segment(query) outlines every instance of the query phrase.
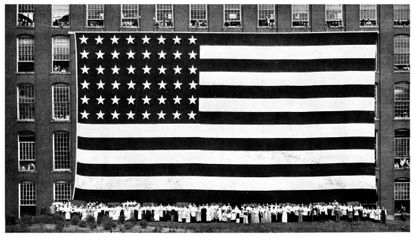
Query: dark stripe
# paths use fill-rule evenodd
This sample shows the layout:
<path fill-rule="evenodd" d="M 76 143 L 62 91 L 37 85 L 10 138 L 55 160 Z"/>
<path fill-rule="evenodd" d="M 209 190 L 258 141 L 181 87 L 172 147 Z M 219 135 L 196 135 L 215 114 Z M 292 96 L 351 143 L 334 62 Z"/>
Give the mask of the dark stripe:
<path fill-rule="evenodd" d="M 130 200 L 141 202 L 153 202 L 166 204 L 180 202 L 190 202 L 200 204 L 211 202 L 218 203 L 223 203 L 242 204 L 247 202 L 262 203 L 266 202 L 275 203 L 287 202 L 296 203 L 323 202 L 332 202 L 335 200 L 339 202 L 359 201 L 360 202 L 376 202 L 377 198 L 375 189 L 352 189 L 336 190 L 284 191 L 227 191 L 205 190 L 87 190 L 75 188 L 74 199 L 77 200 L 110 202 L 108 201 L 122 202 Z"/>
<path fill-rule="evenodd" d="M 305 72 L 328 71 L 375 71 L 376 63 L 375 59 L 327 59 L 305 60 L 242 60 L 208 59 L 200 60 L 199 71 L 226 71 L 249 72 L 255 72 L 259 71 L 264 72 Z"/>
<path fill-rule="evenodd" d="M 199 96 L 203 98 L 275 98 L 313 98 L 336 97 L 374 97 L 374 85 L 331 85 L 329 86 L 201 86 Z"/>
<path fill-rule="evenodd" d="M 232 177 L 293 177 L 316 176 L 329 176 L 352 175 L 375 175 L 375 167 L 373 163 L 335 164 L 312 164 L 290 165 L 265 165 L 213 164 L 89 164 L 77 163 L 77 174 L 87 176 L 209 176 Z M 140 162 L 138 157 L 137 162 Z"/>
<path fill-rule="evenodd" d="M 88 150 L 176 150 L 193 150 L 197 149 L 206 150 L 313 150 L 346 149 L 374 149 L 374 137 L 352 137 L 330 138 L 304 138 L 298 139 L 294 138 L 282 139 L 257 139 L 201 138 L 92 138 L 78 137 L 78 148 Z"/>
<path fill-rule="evenodd" d="M 209 124 L 313 124 L 336 123 L 374 123 L 374 111 L 332 111 L 330 112 L 256 112 L 252 113 L 248 112 L 199 112 L 199 122 Z"/>

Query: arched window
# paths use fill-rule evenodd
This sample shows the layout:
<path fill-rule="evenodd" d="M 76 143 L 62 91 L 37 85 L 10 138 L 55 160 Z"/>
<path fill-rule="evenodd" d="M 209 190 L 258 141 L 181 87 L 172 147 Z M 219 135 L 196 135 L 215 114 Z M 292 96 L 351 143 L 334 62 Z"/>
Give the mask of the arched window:
<path fill-rule="evenodd" d="M 52 71 L 55 73 L 68 73 L 69 71 L 70 48 L 70 44 L 69 37 L 65 36 L 56 36 L 52 37 Z"/>
<path fill-rule="evenodd" d="M 18 153 L 19 171 L 24 172 L 31 171 L 35 171 L 36 159 L 36 146 L 35 133 L 27 131 L 23 132 L 18 133 Z"/>
<path fill-rule="evenodd" d="M 72 199 L 72 185 L 70 182 L 66 181 L 58 181 L 53 183 L 53 201 L 56 202 L 67 202 L 67 201 Z"/>
<path fill-rule="evenodd" d="M 64 131 L 53 132 L 53 160 L 54 170 L 60 171 L 65 170 L 70 170 L 70 140 L 69 133 Z"/>
<path fill-rule="evenodd" d="M 17 39 L 17 72 L 34 72 L 34 40 L 32 36 L 24 35 L 26 36 L 19 36 Z"/>
<path fill-rule="evenodd" d="M 21 217 L 26 214 L 33 216 L 36 215 L 36 187 L 35 183 L 34 183 L 30 181 L 25 181 L 20 183 L 19 184 L 19 217 Z"/>
<path fill-rule="evenodd" d="M 22 121 L 33 121 L 34 119 L 35 104 L 34 101 L 35 100 L 34 93 L 34 89 L 33 84 L 26 83 L 24 84 L 19 84 L 17 88 L 17 100 L 18 104 L 17 109 L 17 120 Z"/>
<path fill-rule="evenodd" d="M 394 13 L 393 11 L 394 26 L 400 27 L 409 26 L 410 24 L 410 11 L 409 4 L 395 4 L 393 7 Z"/>
<path fill-rule="evenodd" d="M 410 59 L 409 52 L 410 54 L 409 47 L 409 36 L 405 35 L 394 36 L 394 69 L 397 70 L 405 70 L 405 71 L 410 69 Z"/>
<path fill-rule="evenodd" d="M 397 169 L 400 169 L 409 168 L 410 164 L 410 131 L 407 129 L 398 129 L 400 130 L 395 130 L 394 147 L 394 158 L 395 166 L 393 166 Z"/>
<path fill-rule="evenodd" d="M 60 83 L 61 84 L 56 84 L 52 85 L 52 117 L 54 120 L 65 121 L 69 121 L 70 119 L 70 89 L 69 85 Z"/>
<path fill-rule="evenodd" d="M 394 115 L 396 119 L 408 119 L 409 117 L 410 109 L 410 105 L 409 89 L 410 91 L 409 83 L 403 82 L 401 82 L 394 85 Z"/>
<path fill-rule="evenodd" d="M 400 213 L 404 212 L 404 208 L 407 214 L 410 210 L 410 179 L 405 177 L 402 177 L 400 178 L 395 179 L 394 184 L 394 193 L 395 209 L 395 213 Z"/>

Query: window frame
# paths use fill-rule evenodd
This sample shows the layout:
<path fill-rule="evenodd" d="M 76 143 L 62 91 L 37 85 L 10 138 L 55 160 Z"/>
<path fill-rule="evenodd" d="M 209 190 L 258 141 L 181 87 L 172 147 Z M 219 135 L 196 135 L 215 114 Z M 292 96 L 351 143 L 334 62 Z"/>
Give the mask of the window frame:
<path fill-rule="evenodd" d="M 170 29 L 175 27 L 174 14 L 174 4 L 156 4 L 155 7 L 155 24 L 157 28 Z M 171 18 L 169 19 L 168 17 L 166 18 L 170 20 L 171 21 L 170 22 L 165 21 L 165 19 L 159 21 L 158 19 L 160 14 L 158 14 L 158 11 L 171 11 Z M 160 9 L 158 8 L 162 5 L 164 6 L 166 5 L 170 5 L 171 7 L 171 9 L 163 9 L 165 8 Z M 168 16 L 169 13 L 167 13 L 167 16 Z M 169 22 L 171 25 L 168 25 Z M 165 12 L 164 14 L 166 14 Z M 161 24 L 162 23 L 164 24 Z"/>
<path fill-rule="evenodd" d="M 310 27 L 310 5 L 308 4 L 292 4 L 291 7 L 291 27 L 296 28 L 305 28 Z M 292 6 L 297 6 L 300 5 L 306 5 L 307 13 L 307 21 L 306 25 L 294 26 L 294 7 Z M 304 20 L 300 20 L 301 23 Z"/>
<path fill-rule="evenodd" d="M 410 118 L 410 84 L 407 82 L 398 82 L 394 84 L 394 119 L 397 120 L 409 120 Z M 407 90 L 407 94 L 396 94 L 396 89 L 397 91 L 399 86 L 403 91 Z M 405 114 L 408 116 L 399 116 L 399 114 Z M 397 113 L 397 111 L 399 112 L 401 113 Z"/>
<path fill-rule="evenodd" d="M 56 122 L 68 122 L 70 121 L 71 113 L 71 100 L 70 89 L 70 85 L 65 83 L 56 83 L 51 86 L 52 91 L 52 120 Z M 55 102 L 55 87 L 59 87 L 57 86 L 65 86 L 65 87 L 67 90 L 68 95 L 67 96 L 67 102 Z M 55 117 L 55 114 L 57 114 L 55 111 L 55 104 L 58 103 L 63 105 L 67 104 L 67 118 L 59 118 Z M 62 87 L 60 90 L 62 91 Z"/>
<path fill-rule="evenodd" d="M 98 29 L 106 27 L 105 26 L 105 4 L 86 4 L 86 28 L 98 28 Z M 93 5 L 102 6 L 102 19 L 96 18 L 98 19 L 90 19 L 89 8 Z M 102 21 L 102 25 L 100 26 L 91 26 L 89 25 L 89 21 Z M 98 11 L 101 9 L 93 9 L 92 10 Z"/>
<path fill-rule="evenodd" d="M 22 181 L 18 183 L 18 215 L 19 219 L 21 217 L 21 213 L 22 207 L 32 207 L 36 210 L 37 200 L 37 187 L 35 183 L 31 181 Z M 26 188 L 25 190 L 29 189 L 31 190 L 25 192 L 26 196 L 23 196 L 23 191 L 25 187 Z M 28 205 L 27 203 L 22 201 L 27 201 Z M 25 197 L 27 196 L 28 198 Z"/>
<path fill-rule="evenodd" d="M 208 28 L 208 5 L 206 4 L 189 4 L 189 28 L 194 29 L 203 29 Z M 205 19 L 192 19 L 192 11 L 205 11 Z M 191 9 L 193 8 L 191 7 L 197 5 L 203 5 L 204 7 L 205 8 L 201 10 L 199 9 Z M 192 25 L 192 21 L 196 21 L 198 22 L 198 26 L 194 26 Z M 200 26 L 200 22 L 202 21 L 202 22 L 204 21 L 206 25 L 207 26 Z"/>
<path fill-rule="evenodd" d="M 71 171 L 71 149 L 70 136 L 69 132 L 65 131 L 54 131 L 52 135 L 52 142 L 53 142 L 52 146 L 53 156 L 52 155 L 53 161 L 53 171 L 60 171 L 58 172 L 65 171 Z M 57 157 L 61 157 L 59 159 L 59 163 L 64 164 L 68 163 L 68 168 L 56 168 L 57 164 L 58 164 Z M 65 150 L 61 148 L 61 149 L 57 151 L 56 144 L 60 144 L 62 147 L 66 147 L 67 149 Z M 58 135 L 65 136 L 66 138 L 60 137 L 62 138 L 57 138 Z M 57 156 L 57 153 L 66 154 L 64 155 Z M 56 141 L 57 139 L 61 139 L 61 141 Z M 65 145 L 61 145 L 65 143 L 68 143 Z"/>
<path fill-rule="evenodd" d="M 132 29 L 139 29 L 140 27 L 140 17 L 141 19 L 140 10 L 140 6 L 139 4 L 121 4 L 120 11 L 120 26 L 121 28 Z M 127 18 L 123 17 L 123 11 L 137 11 L 137 16 L 136 18 L 130 17 Z M 137 20 L 137 26 L 127 26 L 123 25 L 123 20 Z M 130 7 L 133 5 L 138 9 L 125 9 L 123 8 L 127 5 Z"/>
<path fill-rule="evenodd" d="M 395 201 L 405 201 L 410 200 L 410 181 L 394 181 L 394 197 L 393 197 Z M 403 187 L 407 187 L 403 190 L 407 189 L 407 191 L 403 191 L 403 193 L 402 195 L 402 191 L 396 191 L 400 189 L 397 189 L 397 187 L 400 187 L 396 185 L 403 185 L 405 186 L 400 186 L 402 188 Z M 400 192 L 400 194 L 397 193 Z"/>
<path fill-rule="evenodd" d="M 35 4 L 17 4 L 16 11 L 16 27 L 25 28 L 34 28 L 35 26 Z M 32 19 L 33 24 L 28 26 L 20 25 L 19 22 L 19 17 L 20 11 L 19 7 L 22 5 L 27 6 L 31 6 L 33 10 L 33 15 L 31 21 Z M 30 19 L 29 16 L 28 18 Z"/>
<path fill-rule="evenodd" d="M 51 55 L 52 59 L 51 60 L 52 64 L 51 66 L 52 68 L 51 72 L 55 74 L 70 74 L 70 49 L 70 37 L 62 35 L 56 35 L 51 37 L 51 42 L 52 50 Z M 67 49 L 66 47 L 67 53 L 65 54 L 58 54 L 61 55 L 67 56 L 67 60 L 63 59 L 57 60 L 55 60 L 55 49 L 56 49 L 54 40 L 59 38 L 68 40 L 67 41 Z M 67 62 L 67 70 L 65 71 L 54 71 L 55 61 L 60 62 Z M 61 46 L 60 51 L 65 51 L 61 49 L 65 49 L 62 47 Z"/>
<path fill-rule="evenodd" d="M 18 149 L 17 152 L 18 160 L 17 158 L 18 167 L 18 171 L 21 172 L 36 172 L 37 153 L 36 142 L 36 135 L 34 132 L 28 131 L 22 131 L 17 134 Z M 25 136 L 28 138 L 33 136 L 33 139 L 25 141 L 21 138 Z M 26 154 L 23 157 L 29 157 L 31 158 L 27 159 L 22 158 L 22 154 L 22 153 Z M 22 169 L 26 166 L 24 165 L 27 165 L 27 169 Z M 22 165 L 24 164 L 22 163 L 28 163 L 26 164 Z M 32 167 L 33 169 L 30 168 Z"/>
<path fill-rule="evenodd" d="M 404 164 L 402 165 L 401 166 L 401 162 L 410 164 L 410 130 L 408 129 L 397 129 L 396 131 L 395 129 L 394 140 L 394 149 L 393 153 L 394 157 L 394 165 L 398 164 L 398 166 L 394 166 L 395 169 L 404 169 L 409 168 L 409 166 Z"/>
<path fill-rule="evenodd" d="M 394 4 L 393 7 L 393 23 L 394 27 L 410 27 L 410 5 L 408 4 Z M 401 15 L 403 14 L 395 14 L 399 10 L 400 12 L 400 13 L 404 10 L 401 9 L 394 9 L 399 6 L 400 7 L 407 6 L 407 9 L 403 9 L 407 11 L 407 14 L 408 16 L 405 22 L 407 22 L 407 24 L 404 24 L 400 25 L 396 24 L 396 22 L 400 21 L 404 21 L 400 19 L 395 19 L 398 18 L 394 16 Z"/>
<path fill-rule="evenodd" d="M 53 183 L 53 202 L 66 202 L 72 199 L 72 192 L 73 186 L 71 182 L 67 181 L 56 181 L 54 182 Z M 59 196 L 64 197 L 65 196 L 67 195 L 68 191 L 62 191 L 61 190 L 61 194 L 58 196 L 57 195 L 58 190 L 59 186 L 57 185 L 60 185 L 69 186 L 69 197 L 68 199 L 62 198 L 64 199 L 57 199 Z M 65 194 L 63 196 L 62 193 L 62 192 Z M 66 189 L 68 188 L 63 188 Z"/>
<path fill-rule="evenodd" d="M 257 4 L 257 27 L 260 28 L 275 28 L 276 26 L 276 5 L 274 4 Z M 260 20 L 264 20 L 268 19 L 266 17 L 261 19 L 260 18 L 260 11 L 272 11 L 273 19 L 269 19 L 274 21 L 273 22 L 272 24 L 270 20 L 270 23 L 270 24 L 266 26 L 260 26 Z M 266 7 L 272 6 L 272 10 L 268 9 L 260 9 L 260 6 L 264 6 L 262 7 L 268 6 Z"/>
<path fill-rule="evenodd" d="M 70 28 L 70 12 L 71 4 L 52 4 L 51 7 L 51 27 L 56 28 Z M 68 10 L 68 20 L 67 25 L 63 25 L 57 26 L 53 25 L 54 21 L 54 6 L 67 6 Z"/>
<path fill-rule="evenodd" d="M 242 4 L 223 4 L 223 27 L 227 29 L 229 28 L 236 29 L 241 29 L 242 27 Z M 229 23 L 226 19 L 226 15 L 227 11 L 239 11 L 239 20 L 229 20 Z M 238 5 L 239 7 L 239 9 L 227 9 L 226 7 L 230 5 Z M 238 21 L 240 22 L 239 26 L 231 26 L 231 23 L 234 22 L 238 22 Z M 226 24 L 229 24 L 227 27 Z"/>
<path fill-rule="evenodd" d="M 344 27 L 344 17 L 343 4 L 325 4 L 325 24 L 327 28 L 340 28 Z M 332 22 L 336 21 L 341 23 L 341 24 L 336 26 L 332 26 L 328 24 L 329 20 L 328 19 L 328 6 L 335 6 L 340 5 L 341 20 L 331 20 L 331 22 Z M 331 11 L 333 11 L 332 9 Z"/>
<path fill-rule="evenodd" d="M 17 121 L 22 122 L 34 122 L 35 120 L 35 94 L 34 85 L 30 83 L 22 83 L 17 85 L 16 90 L 17 88 Z M 20 108 L 22 104 L 25 105 L 24 108 L 30 108 L 27 110 L 33 110 L 28 114 L 31 114 L 31 118 L 26 119 L 28 118 L 22 119 L 21 117 L 22 113 L 20 112 L 22 111 Z M 26 95 L 24 100 L 27 100 L 25 101 L 21 101 L 22 97 L 20 95 L 21 90 L 20 90 L 22 86 L 25 86 L 25 89 L 31 88 L 31 92 L 28 92 L 29 96 L 27 96 Z M 23 113 L 26 115 L 29 113 Z M 34 109 L 29 109 L 32 108 Z"/>
<path fill-rule="evenodd" d="M 20 35 L 16 37 L 16 46 L 17 44 L 16 51 L 16 72 L 20 74 L 33 74 L 35 70 L 35 44 L 34 37 L 31 35 Z M 27 56 L 31 56 L 32 60 L 20 60 L 20 41 L 24 39 L 26 39 L 25 38 L 31 41 L 31 54 L 24 54 L 27 58 Z M 19 67 L 20 63 L 31 63 L 33 68 L 33 70 L 31 71 L 20 71 L 22 67 Z M 30 48 L 27 46 L 26 44 L 26 48 Z"/>
<path fill-rule="evenodd" d="M 359 23 L 359 27 L 364 28 L 378 27 L 377 5 L 375 4 L 360 4 L 359 7 L 359 18 L 360 22 Z M 374 6 L 374 13 L 375 18 L 373 19 L 369 19 L 369 21 L 375 20 L 375 25 L 363 25 L 361 24 L 364 19 L 362 19 L 362 6 Z M 373 9 L 363 9 L 363 11 L 368 11 Z"/>
<path fill-rule="evenodd" d="M 408 35 L 401 34 L 399 35 L 395 35 L 393 39 L 393 48 L 394 52 L 393 54 L 394 58 L 393 62 L 394 66 L 394 71 L 405 72 L 409 72 L 410 70 L 410 36 Z M 407 53 L 396 53 L 397 49 L 401 49 L 399 50 L 405 49 L 406 44 L 407 46 Z M 404 58 L 404 60 L 400 59 L 401 60 L 397 60 L 398 57 Z M 398 47 L 397 42 L 399 42 L 401 47 Z M 403 39 L 400 41 L 398 41 L 398 39 Z M 408 62 L 407 63 L 407 64 L 404 63 Z M 403 64 L 401 63 L 404 62 Z"/>

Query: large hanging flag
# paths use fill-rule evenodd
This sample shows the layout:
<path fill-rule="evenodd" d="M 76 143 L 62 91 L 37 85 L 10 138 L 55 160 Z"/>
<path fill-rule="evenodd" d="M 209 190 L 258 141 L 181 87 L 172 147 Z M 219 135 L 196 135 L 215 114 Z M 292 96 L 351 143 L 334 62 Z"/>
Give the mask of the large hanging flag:
<path fill-rule="evenodd" d="M 367 202 L 376 200 L 374 133 L 374 88 L 376 64 L 377 33 L 314 33 L 282 34 L 130 32 L 75 32 L 77 64 L 77 142 L 74 199 L 104 201 L 197 202 L 263 202 L 360 201 Z"/>

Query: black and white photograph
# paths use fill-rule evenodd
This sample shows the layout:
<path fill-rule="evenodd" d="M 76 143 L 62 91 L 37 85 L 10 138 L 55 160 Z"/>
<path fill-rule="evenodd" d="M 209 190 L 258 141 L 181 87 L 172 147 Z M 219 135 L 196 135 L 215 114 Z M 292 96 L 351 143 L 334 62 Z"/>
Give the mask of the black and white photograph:
<path fill-rule="evenodd" d="M 114 235 L 124 233 L 257 233 L 297 234 L 383 232 L 410 234 L 410 1 L 349 3 L 345 1 L 309 2 L 251 1 L 147 1 L 64 3 L 5 2 L 2 12 L 2 80 L 3 164 L 3 231 L 9 235 L 19 233 L 83 233 Z"/>

